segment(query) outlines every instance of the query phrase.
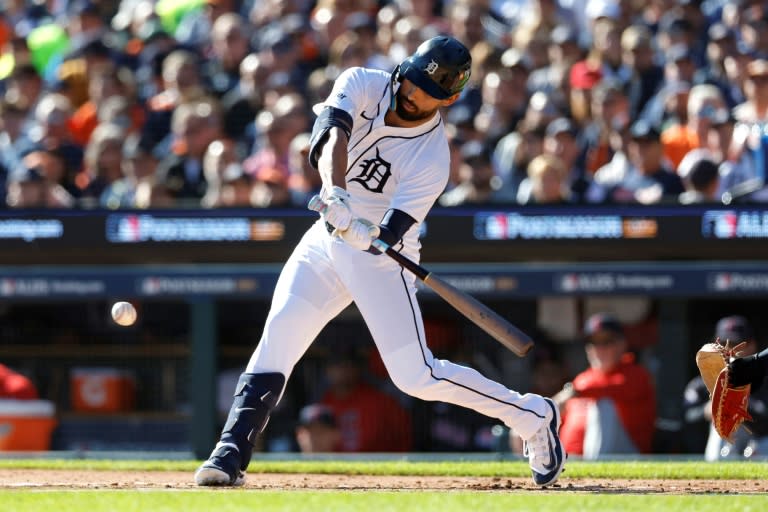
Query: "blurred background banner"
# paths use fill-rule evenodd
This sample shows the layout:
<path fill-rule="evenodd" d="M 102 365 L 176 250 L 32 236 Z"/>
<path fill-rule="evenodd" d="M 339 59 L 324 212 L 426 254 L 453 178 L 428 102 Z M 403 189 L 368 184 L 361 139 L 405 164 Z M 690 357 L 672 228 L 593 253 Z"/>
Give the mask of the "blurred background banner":
<path fill-rule="evenodd" d="M 768 238 L 768 206 L 751 204 L 734 207 L 702 207 L 626 206 L 618 209 L 613 207 L 540 206 L 476 208 L 437 208 L 428 216 L 422 236 L 424 261 L 441 262 L 578 261 L 689 260 L 749 261 L 755 259 Z M 278 263 L 282 262 L 308 226 L 316 220 L 316 215 L 299 209 L 250 209 L 191 209 L 122 211 L 82 210 L 0 211 L 1 264 L 48 264 L 175 263 Z M 55 262 L 45 249 L 55 249 Z"/>

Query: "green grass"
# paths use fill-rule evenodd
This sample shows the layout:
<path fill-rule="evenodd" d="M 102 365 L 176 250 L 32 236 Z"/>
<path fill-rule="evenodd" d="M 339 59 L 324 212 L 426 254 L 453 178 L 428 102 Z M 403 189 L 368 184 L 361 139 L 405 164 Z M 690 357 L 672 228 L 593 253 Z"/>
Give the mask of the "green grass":
<path fill-rule="evenodd" d="M 711 463 L 686 461 L 589 462 L 573 461 L 568 464 L 562 487 L 555 489 L 498 489 L 482 491 L 372 491 L 300 490 L 278 491 L 243 488 L 207 489 L 193 488 L 97 490 L 81 489 L 74 490 L 4 489 L 0 492 L 0 510 L 19 512 L 85 511 L 92 512 L 191 512 L 212 510 L 218 512 L 241 511 L 340 511 L 415 511 L 436 510 L 440 512 L 493 511 L 619 511 L 675 511 L 720 512 L 730 510 L 762 512 L 765 508 L 766 495 L 708 494 L 656 494 L 652 492 L 619 493 L 582 490 L 575 492 L 567 487 L 568 480 L 583 478 L 671 479 L 735 479 L 768 480 L 768 463 L 746 462 Z M 530 477 L 529 470 L 524 461 L 492 462 L 467 461 L 461 462 L 357 461 L 264 461 L 256 459 L 252 462 L 249 472 L 393 475 L 477 476 Z M 199 461 L 0 459 L 0 469 L 33 469 L 153 471 L 184 471 L 192 474 Z"/>
<path fill-rule="evenodd" d="M 465 512 L 469 510 L 496 511 L 606 511 L 674 511 L 719 512 L 723 510 L 764 511 L 765 496 L 677 496 L 550 494 L 539 493 L 427 492 L 410 493 L 398 492 L 377 492 L 353 493 L 297 491 L 285 492 L 247 492 L 228 490 L 174 492 L 156 491 L 142 492 L 120 491 L 37 492 L 21 491 L 3 491 L 3 509 L 23 512 L 77 511 L 142 512 L 214 511 L 219 512 L 242 511 L 357 511 L 366 510 L 379 512 L 392 511 L 415 511 L 438 510 L 442 512 Z"/>
<path fill-rule="evenodd" d="M 522 461 L 492 461 L 488 462 L 468 461 L 414 462 L 405 460 L 395 461 L 262 461 L 257 459 L 250 464 L 249 472 L 282 473 L 363 474 L 375 475 L 474 476 L 528 477 L 530 473 L 527 463 Z M 594 462 L 572 461 L 566 464 L 566 478 L 691 479 L 768 479 L 768 462 L 743 462 L 709 463 L 702 461 L 630 461 Z M 181 471 L 194 472 L 199 461 L 101 460 L 51 459 L 0 459 L 0 468 L 38 469 L 103 470 Z"/>

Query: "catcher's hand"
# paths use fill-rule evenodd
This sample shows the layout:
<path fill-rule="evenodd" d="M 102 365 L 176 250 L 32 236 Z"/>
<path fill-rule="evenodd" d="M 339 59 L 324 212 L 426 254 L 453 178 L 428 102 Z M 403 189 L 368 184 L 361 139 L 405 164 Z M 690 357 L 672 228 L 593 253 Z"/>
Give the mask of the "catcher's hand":
<path fill-rule="evenodd" d="M 730 369 L 728 365 L 733 358 L 739 355 L 741 350 L 745 344 L 741 343 L 732 347 L 729 342 L 722 344 L 718 338 L 714 343 L 708 343 L 701 347 L 696 356 L 696 362 L 704 382 L 710 394 L 712 419 L 715 428 L 720 436 L 727 441 L 730 441 L 732 436 L 743 421 L 752 419 L 747 410 L 747 407 L 751 385 L 736 387 L 730 386 Z"/>

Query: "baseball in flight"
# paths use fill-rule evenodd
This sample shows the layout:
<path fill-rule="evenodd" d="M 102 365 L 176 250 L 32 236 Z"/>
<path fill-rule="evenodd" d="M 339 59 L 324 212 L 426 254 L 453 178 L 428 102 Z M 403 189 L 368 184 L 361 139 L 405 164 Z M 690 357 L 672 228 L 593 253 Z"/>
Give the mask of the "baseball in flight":
<path fill-rule="evenodd" d="M 111 311 L 112 319 L 118 324 L 124 326 L 130 326 L 137 320 L 137 312 L 135 308 L 130 302 L 120 301 L 113 304 Z"/>

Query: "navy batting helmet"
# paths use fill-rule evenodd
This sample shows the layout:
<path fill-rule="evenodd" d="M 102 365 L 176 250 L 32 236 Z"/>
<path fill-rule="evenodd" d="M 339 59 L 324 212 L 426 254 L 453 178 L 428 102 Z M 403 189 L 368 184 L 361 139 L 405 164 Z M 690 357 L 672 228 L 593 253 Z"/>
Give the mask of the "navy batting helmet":
<path fill-rule="evenodd" d="M 401 81 L 404 77 L 436 99 L 446 99 L 461 91 L 469 79 L 471 71 L 471 57 L 467 48 L 455 38 L 447 36 L 437 36 L 422 43 L 413 54 L 404 60 L 395 71 Z"/>

